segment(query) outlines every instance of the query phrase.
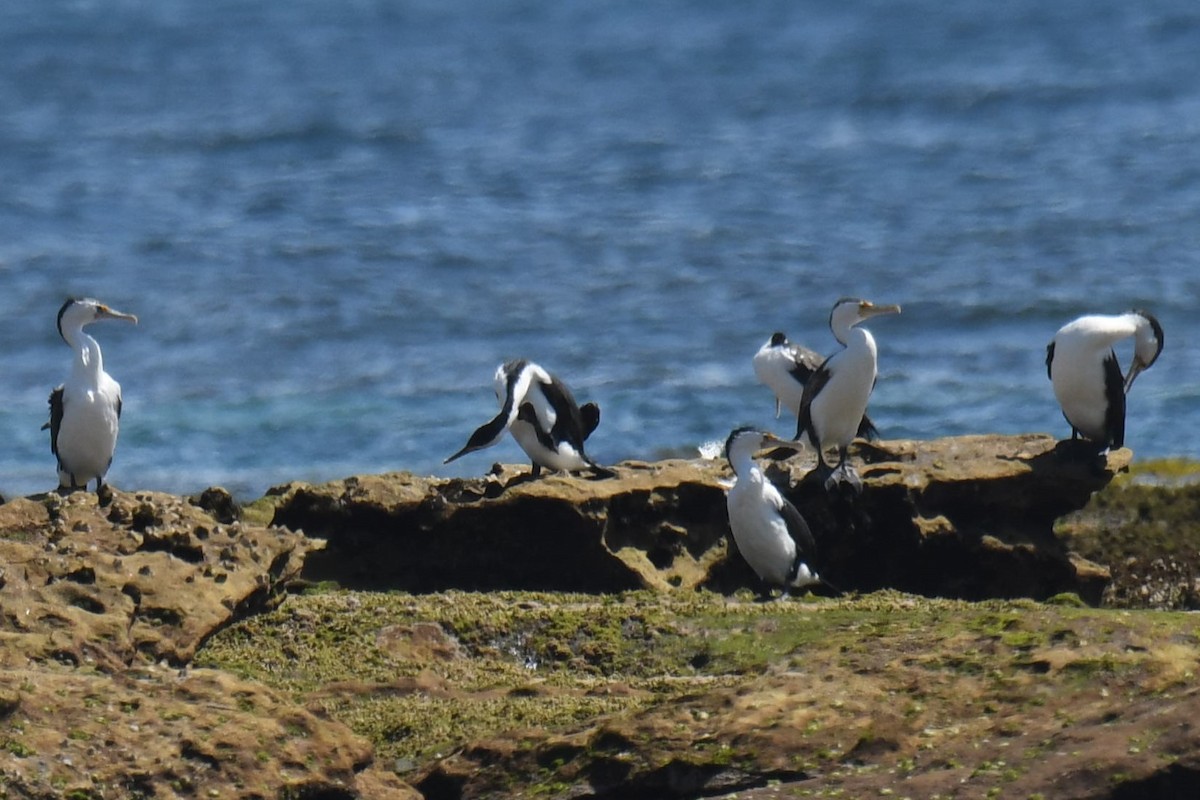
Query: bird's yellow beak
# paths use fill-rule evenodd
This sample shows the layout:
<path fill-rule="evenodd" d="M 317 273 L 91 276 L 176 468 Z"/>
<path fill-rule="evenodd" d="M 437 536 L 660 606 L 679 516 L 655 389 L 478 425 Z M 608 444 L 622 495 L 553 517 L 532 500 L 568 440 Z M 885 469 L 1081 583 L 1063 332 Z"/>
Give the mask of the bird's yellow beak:
<path fill-rule="evenodd" d="M 1129 371 L 1125 379 L 1124 386 L 1124 392 L 1128 393 L 1138 375 L 1146 369 L 1146 365 L 1140 359 L 1135 356 L 1130 366 Z"/>
<path fill-rule="evenodd" d="M 864 319 L 882 315 L 901 313 L 901 307 L 895 304 L 881 305 L 877 305 L 867 301 L 862 301 L 859 307 L 860 314 Z"/>
<path fill-rule="evenodd" d="M 763 437 L 760 453 L 772 450 L 783 449 L 798 452 L 804 449 L 804 445 L 798 441 L 783 439 L 772 434 L 768 434 Z"/>
<path fill-rule="evenodd" d="M 138 324 L 138 319 L 135 315 L 115 310 L 102 304 L 98 309 L 100 318 L 105 319 L 113 319 L 131 322 L 134 324 Z"/>

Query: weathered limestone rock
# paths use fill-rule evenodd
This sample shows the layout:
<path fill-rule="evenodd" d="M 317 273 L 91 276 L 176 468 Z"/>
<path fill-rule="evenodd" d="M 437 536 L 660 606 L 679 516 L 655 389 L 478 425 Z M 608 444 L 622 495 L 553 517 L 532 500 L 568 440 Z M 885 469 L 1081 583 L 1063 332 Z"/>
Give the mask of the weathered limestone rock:
<path fill-rule="evenodd" d="M 329 541 L 330 556 L 310 564 L 305 577 L 318 580 L 330 577 L 350 587 L 431 591 L 453 588 L 482 590 L 508 588 L 614 592 L 644 586 L 694 586 L 703 581 L 713 562 L 724 557 L 724 495 L 718 483 L 725 471 L 713 462 L 669 461 L 621 465 L 618 479 L 596 480 L 554 474 L 533 482 L 513 469 L 486 478 L 441 480 L 403 473 L 355 477 L 321 486 L 294 484 L 283 489 L 273 522 Z"/>
<path fill-rule="evenodd" d="M 415 798 L 415 792 L 390 775 L 371 769 L 372 748 L 343 725 L 317 716 L 255 684 L 208 670 L 189 671 L 186 666 L 206 638 L 235 620 L 281 601 L 285 585 L 298 575 L 306 555 L 318 544 L 294 532 L 240 523 L 218 492 L 205 493 L 219 518 L 183 498 L 159 494 L 114 492 L 110 503 L 101 506 L 95 494 L 51 495 L 16 500 L 0 506 L 0 765 L 5 797 L 235 797 Z"/>
<path fill-rule="evenodd" d="M 614 480 L 554 475 L 530 481 L 525 470 L 502 467 L 477 480 L 420 478 L 406 473 L 355 477 L 319 486 L 292 484 L 274 491 L 275 523 L 327 540 L 329 547 L 307 560 L 306 577 L 358 588 L 392 588 L 421 592 L 448 589 L 528 589 L 596 592 L 645 587 L 662 589 L 706 587 L 726 591 L 758 583 L 742 559 L 731 557 L 723 486 L 731 477 L 725 461 L 671 460 L 654 463 L 629 462 L 617 466 Z M 1107 570 L 1068 553 L 1052 534 L 1053 520 L 1079 507 L 1130 461 L 1130 451 L 1120 450 L 1098 459 L 1045 435 L 953 437 L 931 441 L 893 441 L 860 446 L 856 459 L 867 488 L 860 498 L 826 490 L 807 476 L 813 461 L 797 458 L 770 466 L 770 472 L 809 521 L 820 544 L 820 572 L 835 585 L 848 590 L 898 589 L 925 594 L 967 598 L 1028 596 L 1040 598 L 1071 590 L 1096 603 L 1108 578 Z"/>
<path fill-rule="evenodd" d="M 211 515 L 180 497 L 153 493 L 115 493 L 111 504 L 100 506 L 95 495 L 79 492 L 63 498 L 53 495 L 15 500 L 0 507 L 0 561 L 5 569 L 0 594 L 0 643 L 0 666 L 16 668 L 50 660 L 76 665 L 90 665 L 108 673 L 138 661 L 164 660 L 173 665 L 186 664 L 206 637 L 237 617 L 279 601 L 286 583 L 295 577 L 314 543 L 286 530 L 218 523 Z"/>

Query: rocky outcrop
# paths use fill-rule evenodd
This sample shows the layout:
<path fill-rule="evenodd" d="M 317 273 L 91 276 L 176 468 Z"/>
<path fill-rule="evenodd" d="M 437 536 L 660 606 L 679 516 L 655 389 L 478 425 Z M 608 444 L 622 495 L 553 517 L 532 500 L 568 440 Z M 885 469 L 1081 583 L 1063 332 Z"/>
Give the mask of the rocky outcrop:
<path fill-rule="evenodd" d="M 327 540 L 327 548 L 308 559 L 305 576 L 314 580 L 334 580 L 346 587 L 413 591 L 519 589 L 603 592 L 643 587 L 729 590 L 758 584 L 754 574 L 730 551 L 724 493 L 730 474 L 724 461 L 672 460 L 654 463 L 628 462 L 615 467 L 616 479 L 554 475 L 530 481 L 525 470 L 499 467 L 478 480 L 420 478 L 406 473 L 357 477 L 322 485 L 292 484 L 273 491 L 274 523 Z M 812 460 L 797 459 L 773 463 L 769 471 L 809 521 L 819 542 L 821 574 L 843 589 L 865 591 L 887 588 L 947 597 L 1046 597 L 1069 591 L 1096 603 L 1109 576 L 1106 570 L 1069 553 L 1053 535 L 1054 520 L 1081 506 L 1131 460 L 1127 449 L 1099 457 L 1045 435 L 953 437 L 931 441 L 893 441 L 861 446 L 856 454 L 866 486 L 861 497 L 826 490 L 809 475 Z"/>
<path fill-rule="evenodd" d="M 195 794 L 202 786 L 206 796 L 270 797 L 285 796 L 357 797 L 359 780 L 380 783 L 379 797 L 413 797 L 412 791 L 393 778 L 380 778 L 370 771 L 371 747 L 341 724 L 320 718 L 263 687 L 225 674 L 186 667 L 206 638 L 247 614 L 276 605 L 316 544 L 293 532 L 239 523 L 227 510 L 215 516 L 204 508 L 229 495 L 211 491 L 197 503 L 162 494 L 115 492 L 104 506 L 91 493 L 19 499 L 0 506 L 0 770 L 9 797 L 162 797 Z"/>
<path fill-rule="evenodd" d="M 61 499 L 58 495 L 16 500 L 0 507 L 0 558 L 4 572 L 0 580 L 0 613 L 5 623 L 0 635 L 0 666 L 18 666 L 50 660 L 112 672 L 139 662 L 163 661 L 176 666 L 187 664 L 206 637 L 237 617 L 279 601 L 285 583 L 295 577 L 314 542 L 286 530 L 221 523 L 204 510 L 178 497 L 151 493 L 117 494 L 107 506 L 100 506 L 95 495 L 77 493 Z"/>
<path fill-rule="evenodd" d="M 562 783 L 595 788 L 595 797 L 752 790 L 763 782 L 806 780 L 811 767 L 770 759 L 795 743 L 773 738 L 790 730 L 791 716 L 740 732 L 729 711 L 756 697 L 782 713 L 804 716 L 778 697 L 801 697 L 810 676 L 775 666 L 753 687 L 734 688 L 728 675 L 703 673 L 721 655 L 704 644 L 727 635 L 705 631 L 703 618 L 732 610 L 738 615 L 764 605 L 695 592 L 698 587 L 725 592 L 757 584 L 729 543 L 724 483 L 731 477 L 723 461 L 673 460 L 619 465 L 613 480 L 552 475 L 530 481 L 525 469 L 498 468 L 491 475 L 463 481 L 401 475 L 362 476 L 317 486 L 293 484 L 243 510 L 221 489 L 190 500 L 151 492 L 21 498 L 0 506 L 0 774 L 7 797 L 306 797 L 326 800 L 409 798 L 421 795 L 375 759 L 375 749 L 346 726 L 328 718 L 351 684 L 323 697 L 293 698 L 286 676 L 311 631 L 293 631 L 286 648 L 265 648 L 266 628 L 248 646 L 248 656 L 222 663 L 228 672 L 193 667 L 193 659 L 210 637 L 238 635 L 245 618 L 277 607 L 287 586 L 327 578 L 356 589 L 533 589 L 596 593 L 651 587 L 647 608 L 656 608 L 667 595 L 690 608 L 700 597 L 714 606 L 683 629 L 669 615 L 660 626 L 626 617 L 624 610 L 603 643 L 588 643 L 588 625 L 538 625 L 518 648 L 570 629 L 570 641 L 551 642 L 519 671 L 520 683 L 502 695 L 540 696 L 527 665 L 564 659 L 587 672 L 584 688 L 564 692 L 589 698 L 600 676 L 598 661 L 629 638 L 650 637 L 641 643 L 658 649 L 667 637 L 682 643 L 681 660 L 629 695 L 649 705 L 659 683 L 696 679 L 691 690 L 651 714 L 602 719 L 572 732 L 500 735 L 408 772 L 426 797 L 506 796 L 508 775 L 552 775 Z M 803 460 L 778 462 L 770 470 L 804 514 L 821 542 L 821 571 L 846 590 L 892 589 L 964 598 L 1050 595 L 1071 590 L 1094 603 L 1108 574 L 1074 555 L 1054 537 L 1053 521 L 1085 502 L 1130 460 L 1128 450 L 1098 460 L 1044 436 L 954 438 L 866 445 L 856 453 L 867 490 L 859 498 L 817 485 Z M 419 697 L 436 681 L 424 672 L 425 663 L 460 663 L 486 652 L 503 660 L 511 648 L 511 629 L 474 643 L 459 612 L 435 625 L 422 616 L 367 637 L 413 676 L 409 687 L 392 682 L 381 689 Z M 971 638 L 983 656 L 965 675 L 985 674 L 998 642 L 1011 641 L 1018 676 L 1063 673 L 1107 663 L 1097 655 L 1062 664 L 1059 639 L 1035 646 L 1006 627 Z M 895 726 L 864 700 L 855 757 L 870 761 L 875 747 L 916 754 L 915 742 L 939 722 L 932 717 L 895 720 Z M 903 642 L 893 659 L 904 667 L 921 667 L 907 678 L 890 662 L 869 667 L 889 681 L 886 694 L 923 684 L 957 662 L 945 653 L 925 663 L 931 644 Z M 853 640 L 826 652 L 848 681 L 865 674 L 861 665 L 839 663 L 856 651 Z M 1145 675 L 1153 679 L 1174 669 L 1182 656 L 1168 647 Z M 571 598 L 563 613 L 593 615 L 607 600 Z M 495 688 L 469 682 L 468 696 L 496 705 Z M 698 730 L 713 758 L 697 757 L 693 745 Z M 554 602 L 555 594 L 527 604 L 528 614 Z M 304 626 L 334 624 L 302 613 Z M 411 727 L 382 725 L 397 736 Z"/>

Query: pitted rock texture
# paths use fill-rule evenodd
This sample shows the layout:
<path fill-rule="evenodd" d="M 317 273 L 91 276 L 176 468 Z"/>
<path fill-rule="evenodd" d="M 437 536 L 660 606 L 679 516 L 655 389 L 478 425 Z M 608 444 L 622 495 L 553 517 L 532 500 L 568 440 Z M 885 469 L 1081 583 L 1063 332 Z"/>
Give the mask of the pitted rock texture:
<path fill-rule="evenodd" d="M 212 489 L 198 503 L 166 494 L 113 492 L 102 505 L 95 494 L 49 495 L 15 500 L 0 506 L 0 787 L 5 798 L 311 797 L 412 799 L 418 795 L 391 774 L 372 769 L 372 747 L 340 723 L 321 718 L 260 685 L 217 672 L 187 668 L 197 650 L 214 633 L 249 614 L 277 605 L 316 543 L 290 531 L 240 523 L 222 491 Z M 216 516 L 199 505 L 217 505 Z"/>
<path fill-rule="evenodd" d="M 758 584 L 729 541 L 724 489 L 732 477 L 725 461 L 696 460 L 622 463 L 611 480 L 558 474 L 530 480 L 527 469 L 501 466 L 477 480 L 422 478 L 406 473 L 359 476 L 322 485 L 292 484 L 274 491 L 274 523 L 329 541 L 326 549 L 307 560 L 306 577 L 358 588 L 425 591 L 507 589 L 606 592 L 636 588 L 733 590 Z M 818 569 L 842 590 L 868 591 L 887 588 L 947 597 L 1046 597 L 1069 591 L 1097 603 L 1109 572 L 1067 551 L 1053 534 L 1053 521 L 1081 506 L 1130 462 L 1128 449 L 1097 456 L 1074 444 L 1043 435 L 1003 436 L 994 435 L 862 444 L 853 457 L 866 484 L 859 498 L 840 487 L 828 492 L 811 473 L 812 457 L 769 463 L 768 472 L 807 518 L 819 543 Z"/>
<path fill-rule="evenodd" d="M 287 530 L 220 522 L 182 497 L 153 493 L 115 493 L 110 503 L 101 507 L 95 495 L 79 492 L 64 498 L 54 494 L 12 501 L 0 507 L 0 560 L 4 570 L 0 591 L 0 642 L 0 665 L 12 668 L 50 660 L 111 671 L 139 662 L 163 660 L 175 666 L 186 664 L 206 637 L 237 617 L 278 602 L 288 581 L 295 578 L 314 543 Z"/>

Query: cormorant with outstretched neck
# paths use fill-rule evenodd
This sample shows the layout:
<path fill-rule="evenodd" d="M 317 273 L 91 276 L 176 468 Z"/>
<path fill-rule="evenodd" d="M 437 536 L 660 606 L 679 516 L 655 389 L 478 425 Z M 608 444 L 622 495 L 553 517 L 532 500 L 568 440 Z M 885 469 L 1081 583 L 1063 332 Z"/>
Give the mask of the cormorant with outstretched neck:
<path fill-rule="evenodd" d="M 567 385 L 535 363 L 519 359 L 506 362 L 497 369 L 494 381 L 496 394 L 501 406 L 499 414 L 474 432 L 464 447 L 444 461 L 448 463 L 468 453 L 494 445 L 499 441 L 505 430 L 509 430 L 532 461 L 532 475 L 537 478 L 542 469 L 574 471 L 585 469 L 602 476 L 611 476 L 612 472 L 596 464 L 584 451 L 584 442 L 599 423 L 600 409 L 592 402 L 579 407 Z"/>

